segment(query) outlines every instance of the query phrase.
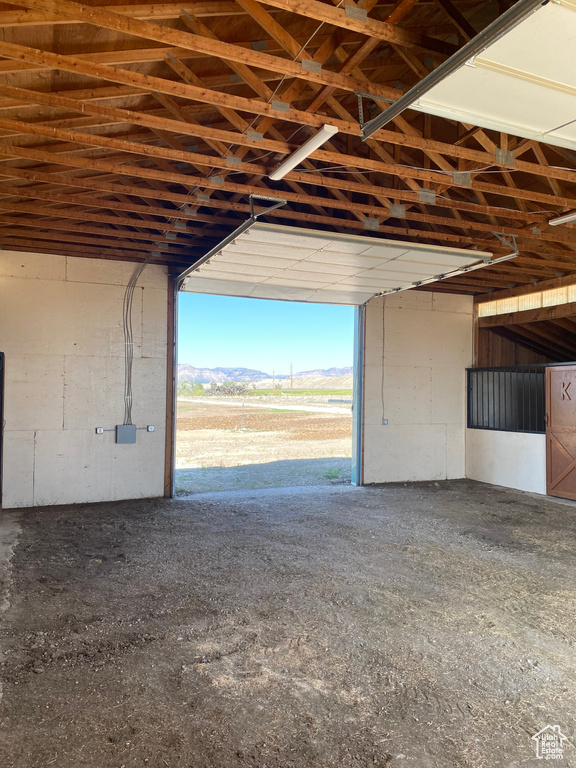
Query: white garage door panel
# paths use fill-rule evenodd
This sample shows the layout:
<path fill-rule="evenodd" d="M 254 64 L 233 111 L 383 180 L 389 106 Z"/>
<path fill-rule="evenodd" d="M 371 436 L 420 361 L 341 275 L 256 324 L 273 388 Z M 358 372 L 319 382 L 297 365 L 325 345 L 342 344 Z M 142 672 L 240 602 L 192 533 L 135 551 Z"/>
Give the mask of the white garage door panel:
<path fill-rule="evenodd" d="M 312 289 L 283 286 L 278 286 L 266 284 L 265 286 L 258 286 L 250 296 L 254 298 L 259 298 L 279 300 L 301 301 L 306 302 L 310 300 L 315 293 Z"/>
<path fill-rule="evenodd" d="M 210 275 L 214 276 L 217 274 L 227 276 L 234 276 L 234 279 L 244 279 L 248 280 L 267 279 L 269 273 L 264 267 L 238 263 L 215 263 L 211 266 Z"/>
<path fill-rule="evenodd" d="M 433 87 L 414 104 L 415 109 L 472 124 L 574 149 L 576 144 L 576 4 L 573 0 L 557 0 L 544 5 L 473 59 Z"/>
<path fill-rule="evenodd" d="M 278 256 L 270 256 L 254 255 L 250 253 L 231 253 L 227 251 L 218 260 L 218 264 L 248 264 L 255 266 L 267 268 L 274 267 L 278 269 L 289 268 L 299 263 L 295 258 L 285 258 Z M 267 246 L 268 254 L 271 247 Z"/>
<path fill-rule="evenodd" d="M 424 279 L 428 280 L 440 274 L 469 266 L 490 258 L 491 254 L 483 252 L 423 245 L 416 243 L 404 243 L 373 237 L 326 233 L 313 230 L 257 223 L 235 236 L 231 243 L 222 245 L 186 279 L 183 290 L 191 292 L 321 303 L 360 305 L 382 291 L 401 290 L 413 287 L 413 283 Z"/>
<path fill-rule="evenodd" d="M 311 259 L 302 262 L 296 263 L 290 270 L 296 273 L 299 272 L 306 272 L 311 275 L 315 274 L 319 275 L 321 274 L 328 278 L 335 278 L 339 275 L 346 276 L 350 274 L 349 266 L 337 264 L 318 263 Z"/>

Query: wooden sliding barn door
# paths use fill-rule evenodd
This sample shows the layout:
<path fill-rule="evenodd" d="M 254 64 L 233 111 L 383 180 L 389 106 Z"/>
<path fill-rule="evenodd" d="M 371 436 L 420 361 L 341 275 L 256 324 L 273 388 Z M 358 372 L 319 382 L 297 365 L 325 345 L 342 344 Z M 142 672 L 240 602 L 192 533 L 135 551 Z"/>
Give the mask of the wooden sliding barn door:
<path fill-rule="evenodd" d="M 576 500 L 576 366 L 547 367 L 546 376 L 546 451 L 547 473 L 547 494 Z"/>

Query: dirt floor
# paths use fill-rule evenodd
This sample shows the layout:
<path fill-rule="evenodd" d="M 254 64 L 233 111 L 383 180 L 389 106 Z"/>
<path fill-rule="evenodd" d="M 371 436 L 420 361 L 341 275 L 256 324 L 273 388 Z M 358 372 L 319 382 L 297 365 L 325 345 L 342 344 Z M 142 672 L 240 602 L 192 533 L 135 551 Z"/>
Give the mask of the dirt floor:
<path fill-rule="evenodd" d="M 202 492 L 251 489 L 300 485 L 331 485 L 350 482 L 352 438 L 352 421 L 350 408 L 319 406 L 318 412 L 285 410 L 286 405 L 255 403 L 247 404 L 242 410 L 242 404 L 221 404 L 209 400 L 202 402 L 179 402 L 177 428 L 177 457 L 176 490 L 178 495 Z M 315 407 L 307 403 L 302 408 Z"/>
<path fill-rule="evenodd" d="M 187 500 L 158 500 L 58 507 L 3 514 L 2 530 L 21 525 L 11 564 L 11 582 L 4 576 L 5 598 L 1 635 L 3 695 L 0 724 L 0 765 L 4 768 L 164 768 L 359 768 L 393 766 L 424 768 L 513 768 L 538 764 L 532 735 L 548 724 L 558 725 L 568 738 L 561 766 L 575 766 L 576 507 L 467 480 L 374 488 L 328 487 L 199 494 Z"/>

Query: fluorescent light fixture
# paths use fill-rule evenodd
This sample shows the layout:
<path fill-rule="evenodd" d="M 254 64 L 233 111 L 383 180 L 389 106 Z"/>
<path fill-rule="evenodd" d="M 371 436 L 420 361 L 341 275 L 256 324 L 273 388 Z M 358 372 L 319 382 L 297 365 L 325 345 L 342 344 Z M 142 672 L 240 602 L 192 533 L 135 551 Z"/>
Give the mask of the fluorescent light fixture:
<path fill-rule="evenodd" d="M 337 127 L 330 125 L 324 125 L 316 134 L 309 139 L 298 149 L 283 161 L 269 176 L 270 179 L 276 181 L 280 180 L 295 167 L 323 144 L 331 137 L 335 135 L 338 131 Z"/>
<path fill-rule="evenodd" d="M 554 226 L 570 222 L 576 220 L 576 211 L 571 212 L 559 217 L 549 220 L 547 224 Z"/>

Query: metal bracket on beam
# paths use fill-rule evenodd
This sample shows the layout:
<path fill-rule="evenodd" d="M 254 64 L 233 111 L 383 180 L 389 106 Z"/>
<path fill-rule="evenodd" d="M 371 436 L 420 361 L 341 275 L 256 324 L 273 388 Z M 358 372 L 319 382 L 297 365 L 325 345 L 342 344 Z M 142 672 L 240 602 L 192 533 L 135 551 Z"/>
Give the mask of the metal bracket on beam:
<path fill-rule="evenodd" d="M 515 234 L 499 233 L 494 231 L 492 233 L 499 241 L 502 245 L 511 248 L 513 252 L 509 255 L 503 258 L 511 258 L 519 255 L 519 251 Z"/>
<path fill-rule="evenodd" d="M 361 129 L 366 124 L 364 120 L 364 115 L 363 100 L 368 99 L 375 102 L 377 101 L 381 101 L 393 104 L 395 100 L 390 98 L 380 96 L 366 92 L 358 91 L 354 91 L 358 102 L 359 122 Z"/>
<path fill-rule="evenodd" d="M 284 112 L 289 112 L 290 108 L 289 104 L 280 100 L 271 100 L 271 106 L 273 110 Z"/>
<path fill-rule="evenodd" d="M 287 200 L 271 197 L 251 194 L 249 197 L 251 219 L 255 220 L 261 216 L 266 214 L 286 204 Z M 260 212 L 256 213 L 254 211 L 254 200 L 275 201 L 273 205 Z"/>
<path fill-rule="evenodd" d="M 310 59 L 301 59 L 301 65 L 303 70 L 316 73 L 321 74 L 322 70 L 322 67 L 320 63 Z"/>
<path fill-rule="evenodd" d="M 514 153 L 512 151 L 496 147 L 495 152 L 496 163 L 500 165 L 515 166 L 516 160 Z"/>
<path fill-rule="evenodd" d="M 395 218 L 399 218 L 404 219 L 406 215 L 406 206 L 402 204 L 398 204 L 390 203 L 389 209 L 389 213 L 390 217 Z"/>
<path fill-rule="evenodd" d="M 368 18 L 367 10 L 361 8 L 354 5 L 346 5 L 344 10 L 346 17 L 360 21 L 367 22 Z"/>
<path fill-rule="evenodd" d="M 435 204 L 436 200 L 436 194 L 434 190 L 424 189 L 420 189 L 418 192 L 418 197 L 419 201 L 424 203 L 431 204 Z"/>
<path fill-rule="evenodd" d="M 251 140 L 254 141 L 262 142 L 264 137 L 262 133 L 256 131 L 248 130 L 246 132 L 246 137 Z"/>
<path fill-rule="evenodd" d="M 364 216 L 363 223 L 364 229 L 374 231 L 379 231 L 379 219 L 375 217 L 368 217 Z"/>
<path fill-rule="evenodd" d="M 454 184 L 460 186 L 471 187 L 471 173 L 466 171 L 453 171 L 452 176 Z"/>

